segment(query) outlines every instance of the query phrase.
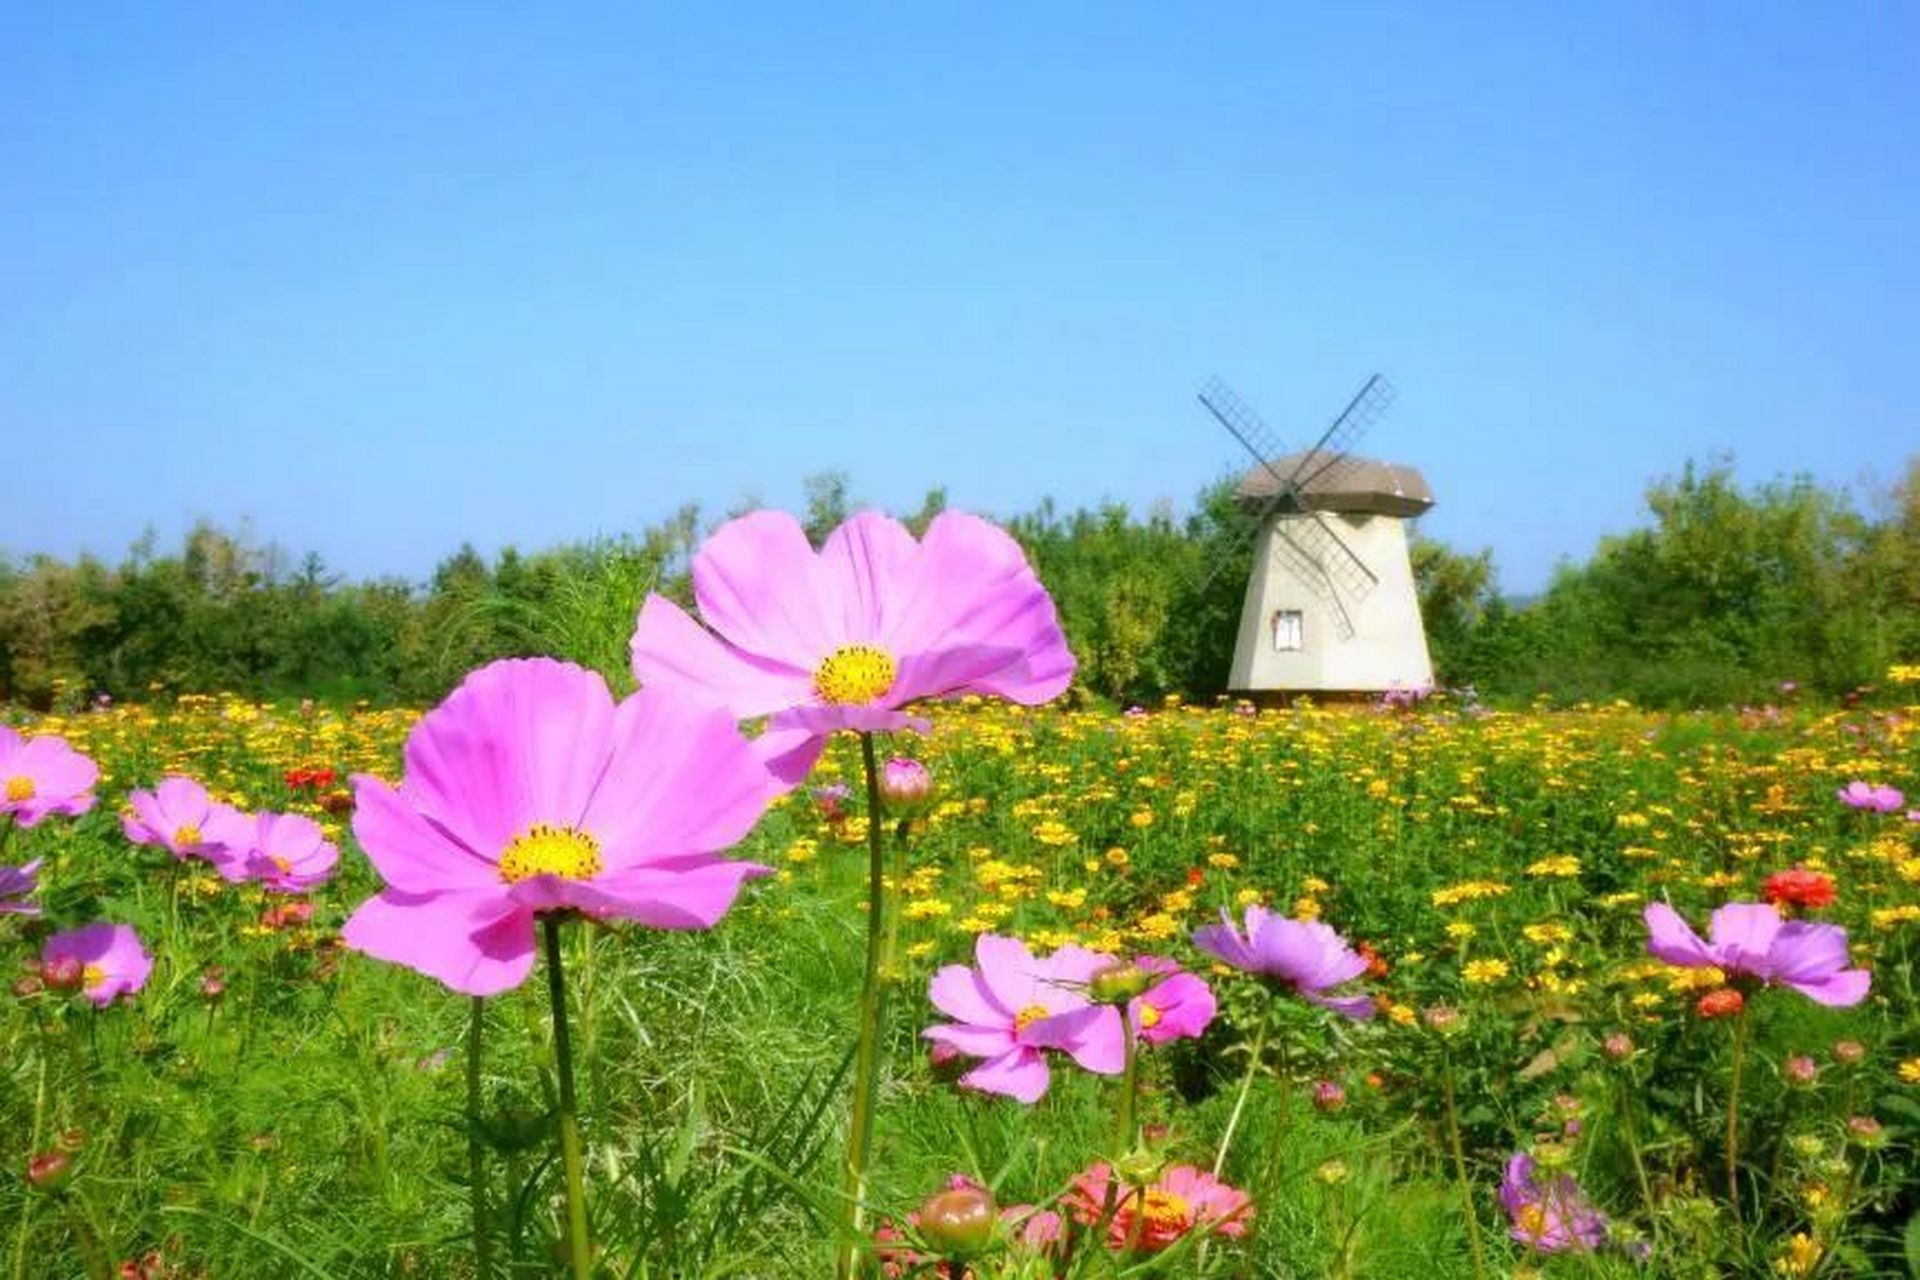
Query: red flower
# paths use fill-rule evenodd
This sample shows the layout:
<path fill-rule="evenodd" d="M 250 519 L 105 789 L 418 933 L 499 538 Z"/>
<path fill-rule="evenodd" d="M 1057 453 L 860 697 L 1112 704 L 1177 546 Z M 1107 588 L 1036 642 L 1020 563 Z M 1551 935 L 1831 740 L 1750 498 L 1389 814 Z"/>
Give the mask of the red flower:
<path fill-rule="evenodd" d="M 1195 867 L 1189 869 L 1187 873 L 1187 882 L 1190 887 L 1198 888 L 1202 886 L 1204 881 L 1204 873 L 1202 869 Z"/>
<path fill-rule="evenodd" d="M 1366 963 L 1368 975 L 1377 979 L 1386 977 L 1391 969 L 1388 961 L 1369 942 L 1361 941 L 1354 946 L 1357 953 Z"/>
<path fill-rule="evenodd" d="M 1738 990 L 1731 988 L 1720 988 L 1708 992 L 1699 999 L 1696 1008 L 1700 1017 L 1709 1019 L 1736 1016 L 1744 1010 L 1744 998 Z"/>
<path fill-rule="evenodd" d="M 1797 867 L 1770 875 L 1763 884 L 1762 897 L 1769 903 L 1779 906 L 1789 906 L 1807 909 L 1818 909 L 1831 905 L 1838 897 L 1831 878 L 1822 873 Z"/>

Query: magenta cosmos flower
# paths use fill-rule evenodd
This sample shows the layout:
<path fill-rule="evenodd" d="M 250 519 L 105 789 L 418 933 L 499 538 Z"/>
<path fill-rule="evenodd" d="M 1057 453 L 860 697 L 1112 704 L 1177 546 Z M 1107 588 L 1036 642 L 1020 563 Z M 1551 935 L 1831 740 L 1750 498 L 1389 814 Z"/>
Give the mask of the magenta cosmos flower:
<path fill-rule="evenodd" d="M 1762 903 L 1728 903 L 1713 911 L 1707 940 L 1702 940 L 1670 906 L 1657 902 L 1644 908 L 1649 953 L 1669 964 L 1692 968 L 1719 968 L 1731 979 L 1745 978 L 1763 983 L 1787 986 L 1824 1005 L 1851 1006 L 1865 998 L 1871 984 L 1869 971 L 1849 968 L 1847 933 L 1840 926 L 1799 920 L 1783 921 L 1774 905 Z"/>
<path fill-rule="evenodd" d="M 0 815 L 9 816 L 22 827 L 32 827 L 49 815 L 76 816 L 89 810 L 95 802 L 93 790 L 100 774 L 97 764 L 56 734 L 26 738 L 9 726 L 0 725 Z"/>
<path fill-rule="evenodd" d="M 1129 1021 L 1143 1041 L 1156 1046 L 1178 1038 L 1196 1038 L 1203 1034 L 1217 1012 L 1217 1001 L 1209 985 L 1196 975 L 1183 971 L 1176 961 L 1163 957 L 1147 956 L 1135 960 L 1135 965 L 1153 981 L 1153 985 L 1129 1002 Z"/>
<path fill-rule="evenodd" d="M 246 847 L 253 834 L 253 819 L 230 806 L 214 801 L 201 784 L 184 776 L 167 776 L 152 791 L 136 790 L 127 797 L 130 811 L 122 816 L 122 829 L 127 839 L 137 844 L 162 847 L 178 859 L 201 857 L 226 872 L 229 863 L 244 862 Z"/>
<path fill-rule="evenodd" d="M 272 893 L 302 894 L 329 881 L 338 859 L 338 848 L 327 839 L 319 823 L 307 816 L 295 814 L 263 813 L 253 820 L 253 833 L 229 864 L 241 873 L 230 878 L 254 878 Z"/>
<path fill-rule="evenodd" d="M 1086 1070 L 1112 1075 L 1124 1070 L 1125 1042 L 1118 1009 L 1092 1003 L 1085 991 L 1094 974 L 1112 965 L 1114 958 L 1069 945 L 1040 960 L 1018 939 L 984 933 L 976 939 L 976 967 L 949 965 L 938 970 L 929 984 L 932 1003 L 956 1022 L 926 1028 L 922 1036 L 968 1057 L 986 1059 L 959 1079 L 961 1086 L 1009 1096 L 1029 1105 L 1044 1095 L 1050 1082 L 1045 1050 L 1064 1051 Z"/>
<path fill-rule="evenodd" d="M 644 603 L 631 644 L 632 671 L 643 684 L 678 683 L 695 686 L 724 702 L 741 719 L 772 716 L 762 748 L 789 784 L 803 778 L 834 730 L 882 731 L 925 726 L 901 709 L 919 700 L 981 693 L 1035 706 L 1065 691 L 1076 668 L 1058 625 L 1053 603 L 1012 538 L 985 520 L 952 511 L 938 515 L 918 542 L 901 523 L 871 511 L 848 519 L 816 554 L 799 523 L 787 514 L 765 510 L 731 521 L 709 537 L 694 559 L 691 578 L 703 625 L 657 594 Z"/>
<path fill-rule="evenodd" d="M 55 934 L 45 943 L 41 957 L 41 975 L 48 986 L 57 989 L 79 989 L 97 1006 L 105 1006 L 141 990 L 151 972 L 152 960 L 131 926 L 97 922 L 79 929 Z"/>
<path fill-rule="evenodd" d="M 1566 1174 L 1543 1178 L 1537 1172 L 1531 1156 L 1516 1152 L 1507 1163 L 1499 1193 L 1510 1220 L 1510 1238 L 1539 1253 L 1559 1253 L 1577 1249 L 1591 1251 L 1604 1242 L 1607 1229 L 1606 1219 L 1586 1198 L 1573 1177 Z"/>
<path fill-rule="evenodd" d="M 38 889 L 37 874 L 42 862 L 37 859 L 22 866 L 0 866 L 0 914 L 38 915 L 41 911 L 38 905 L 24 900 Z"/>
<path fill-rule="evenodd" d="M 532 968 L 537 914 L 568 910 L 660 928 L 707 929 L 726 913 L 745 878 L 767 873 L 766 867 L 716 856 L 746 835 L 775 793 L 771 778 L 727 711 L 673 688 L 652 688 L 617 703 L 599 674 L 548 659 L 504 660 L 479 669 L 412 729 L 405 747 L 403 780 L 397 788 L 370 776 L 355 775 L 354 833 L 388 887 L 359 908 L 342 930 L 349 947 L 416 969 L 467 995 L 487 995 L 517 986 Z"/>
<path fill-rule="evenodd" d="M 1373 1001 L 1365 995 L 1337 996 L 1326 994 L 1330 989 L 1358 978 L 1367 971 L 1367 963 L 1333 928 L 1317 921 L 1301 921 L 1279 916 L 1256 904 L 1245 908 L 1245 936 L 1236 928 L 1230 915 L 1223 909 L 1221 924 L 1197 929 L 1192 937 L 1196 946 L 1228 964 L 1289 988 L 1305 999 L 1355 1019 L 1370 1018 L 1375 1010 Z"/>
<path fill-rule="evenodd" d="M 1899 810 L 1906 803 L 1902 792 L 1892 786 L 1875 786 L 1861 780 L 1854 780 L 1836 793 L 1841 802 L 1851 808 L 1880 813 L 1891 813 Z"/>

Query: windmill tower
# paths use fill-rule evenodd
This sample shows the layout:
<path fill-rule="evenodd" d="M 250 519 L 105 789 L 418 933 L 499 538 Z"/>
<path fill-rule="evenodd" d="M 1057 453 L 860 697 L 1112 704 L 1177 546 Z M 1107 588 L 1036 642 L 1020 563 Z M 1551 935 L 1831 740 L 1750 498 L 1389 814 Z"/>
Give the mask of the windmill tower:
<path fill-rule="evenodd" d="M 1416 468 L 1355 457 L 1349 450 L 1393 400 L 1392 385 L 1374 374 L 1309 449 L 1291 453 L 1240 398 L 1216 377 L 1199 392 L 1200 401 L 1255 459 L 1234 493 L 1243 520 L 1230 545 L 1236 550 L 1252 539 L 1255 548 L 1227 687 L 1235 693 L 1367 694 L 1431 686 L 1432 672 L 1412 571 L 1405 522 L 1432 507 L 1433 494 Z"/>

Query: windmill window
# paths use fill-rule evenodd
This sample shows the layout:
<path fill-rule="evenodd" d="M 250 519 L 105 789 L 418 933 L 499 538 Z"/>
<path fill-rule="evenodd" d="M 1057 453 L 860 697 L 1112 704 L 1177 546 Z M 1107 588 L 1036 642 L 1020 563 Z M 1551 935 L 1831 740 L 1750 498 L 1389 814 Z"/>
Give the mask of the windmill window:
<path fill-rule="evenodd" d="M 1304 625 L 1303 612 L 1299 610 L 1280 610 L 1275 612 L 1272 618 L 1273 648 L 1277 651 L 1298 651 L 1304 648 Z"/>

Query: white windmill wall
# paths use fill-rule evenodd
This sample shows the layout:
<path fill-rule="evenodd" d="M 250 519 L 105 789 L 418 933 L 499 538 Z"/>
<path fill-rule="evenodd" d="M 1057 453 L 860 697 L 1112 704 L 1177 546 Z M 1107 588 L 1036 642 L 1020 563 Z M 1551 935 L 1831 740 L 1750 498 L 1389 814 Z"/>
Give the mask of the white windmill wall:
<path fill-rule="evenodd" d="M 1299 573 L 1292 558 L 1274 553 L 1278 527 L 1289 521 L 1313 519 L 1306 515 L 1275 515 L 1262 527 L 1246 592 L 1228 687 L 1235 692 L 1374 692 L 1431 685 L 1432 671 L 1415 589 L 1404 520 L 1394 516 L 1324 514 L 1324 518 L 1378 577 L 1373 588 L 1357 600 L 1346 596 L 1353 634 L 1342 638 L 1333 605 Z M 1284 610 L 1301 612 L 1301 648 L 1289 651 L 1275 649 L 1273 617 Z"/>

